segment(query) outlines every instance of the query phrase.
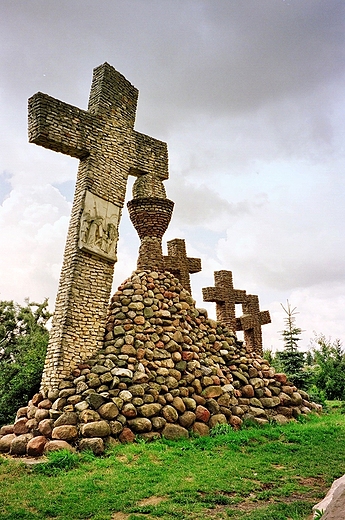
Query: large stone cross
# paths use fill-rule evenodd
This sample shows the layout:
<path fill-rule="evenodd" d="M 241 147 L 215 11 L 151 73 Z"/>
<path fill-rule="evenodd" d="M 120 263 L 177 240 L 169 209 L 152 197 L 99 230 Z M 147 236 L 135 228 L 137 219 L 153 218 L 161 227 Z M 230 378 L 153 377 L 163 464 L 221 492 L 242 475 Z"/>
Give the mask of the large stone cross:
<path fill-rule="evenodd" d="M 107 309 L 110 295 L 118 235 L 118 227 L 124 202 L 128 175 L 140 176 L 148 173 L 160 181 L 168 178 L 168 157 L 166 144 L 134 130 L 138 90 L 110 65 L 105 63 L 94 70 L 88 109 L 82 110 L 39 92 L 29 99 L 29 141 L 45 147 L 80 159 L 76 187 L 52 327 L 41 388 L 55 389 L 62 378 L 68 375 L 75 365 L 90 356 L 102 346 Z"/>
<path fill-rule="evenodd" d="M 197 258 L 193 258 L 187 257 L 185 241 L 184 239 L 174 239 L 167 242 L 168 256 L 164 256 L 164 268 L 172 273 L 178 278 L 185 289 L 191 293 L 190 275 L 201 271 L 201 260 Z"/>
<path fill-rule="evenodd" d="M 247 352 L 254 352 L 262 356 L 263 352 L 262 337 L 262 333 L 261 326 L 265 324 L 271 323 L 271 320 L 269 311 L 260 311 L 259 300 L 258 296 L 254 295 L 246 295 L 246 296 L 242 305 L 243 315 L 236 320 L 236 331 L 244 331 L 244 339 Z"/>
<path fill-rule="evenodd" d="M 216 302 L 216 315 L 218 321 L 226 325 L 235 332 L 236 330 L 236 310 L 235 305 L 243 303 L 247 291 L 234 289 L 233 284 L 232 271 L 221 270 L 221 271 L 214 271 L 215 287 L 202 288 L 203 300 L 207 302 Z"/>

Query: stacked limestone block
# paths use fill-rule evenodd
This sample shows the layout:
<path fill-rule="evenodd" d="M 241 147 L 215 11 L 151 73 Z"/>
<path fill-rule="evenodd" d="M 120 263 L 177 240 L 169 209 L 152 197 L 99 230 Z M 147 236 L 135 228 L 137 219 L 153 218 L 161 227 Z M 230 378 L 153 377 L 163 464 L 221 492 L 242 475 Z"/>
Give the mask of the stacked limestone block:
<path fill-rule="evenodd" d="M 50 391 L 47 395 L 36 394 L 26 407 L 19 409 L 15 424 L 1 428 L 0 450 L 15 455 L 39 455 L 47 451 L 63 447 L 83 449 L 90 448 L 96 453 L 102 453 L 106 444 L 115 441 L 132 442 L 138 434 L 147 439 L 163 437 L 169 438 L 188 437 L 190 431 L 200 435 L 207 435 L 212 427 L 225 422 L 236 428 L 240 427 L 244 419 L 251 419 L 263 425 L 271 419 L 281 424 L 317 408 L 315 404 L 309 402 L 307 394 L 296 389 L 283 374 L 276 374 L 266 361 L 255 354 L 247 354 L 231 330 L 208 318 L 205 310 L 196 308 L 192 297 L 172 274 L 143 271 L 137 271 L 123 283 L 112 299 L 106 329 L 104 348 L 93 358 L 82 364 L 61 382 L 58 390 Z"/>

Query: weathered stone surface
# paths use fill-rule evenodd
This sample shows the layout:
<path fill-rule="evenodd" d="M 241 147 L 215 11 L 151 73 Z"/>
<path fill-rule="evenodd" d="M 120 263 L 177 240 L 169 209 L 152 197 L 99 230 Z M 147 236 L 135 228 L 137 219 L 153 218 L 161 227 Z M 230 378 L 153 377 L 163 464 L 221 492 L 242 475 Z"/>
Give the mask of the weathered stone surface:
<path fill-rule="evenodd" d="M 37 406 L 43 400 L 43 396 L 40 392 L 35 394 L 34 395 L 31 400 L 32 405 Z"/>
<path fill-rule="evenodd" d="M 241 388 L 242 395 L 243 397 L 250 398 L 254 397 L 254 389 L 252 385 L 246 385 Z"/>
<path fill-rule="evenodd" d="M 106 399 L 101 395 L 97 393 L 91 393 L 86 399 L 86 401 L 90 406 L 92 409 L 97 410 L 101 405 L 105 403 Z"/>
<path fill-rule="evenodd" d="M 48 453 L 52 451 L 67 450 L 71 452 L 75 452 L 76 451 L 67 441 L 61 440 L 51 440 L 46 443 L 44 449 L 44 453 Z"/>
<path fill-rule="evenodd" d="M 243 422 L 241 418 L 239 416 L 233 415 L 230 417 L 229 424 L 236 430 L 240 428 Z"/>
<path fill-rule="evenodd" d="M 282 373 L 277 373 L 274 375 L 274 379 L 284 385 L 287 383 L 287 378 L 286 374 Z"/>
<path fill-rule="evenodd" d="M 110 402 L 102 404 L 97 411 L 102 418 L 108 420 L 112 420 L 116 418 L 119 413 L 119 411 L 117 407 L 114 403 Z"/>
<path fill-rule="evenodd" d="M 264 382 L 262 378 L 259 378 L 258 377 L 250 379 L 250 383 L 253 387 L 255 389 L 262 388 L 264 386 Z"/>
<path fill-rule="evenodd" d="M 128 421 L 128 424 L 130 428 L 133 432 L 138 433 L 150 432 L 152 429 L 152 424 L 150 420 L 144 417 L 139 417 L 141 418 L 136 418 Z"/>
<path fill-rule="evenodd" d="M 139 409 L 140 414 L 144 417 L 152 417 L 160 412 L 162 408 L 162 405 L 158 403 L 151 403 L 147 404 L 143 404 Z"/>
<path fill-rule="evenodd" d="M 206 424 L 199 422 L 195 422 L 193 426 L 192 431 L 197 435 L 201 436 L 205 436 L 209 435 L 209 428 Z"/>
<path fill-rule="evenodd" d="M 186 408 L 185 404 L 182 399 L 182 398 L 177 396 L 177 397 L 174 398 L 172 402 L 172 405 L 178 412 L 183 414 L 185 412 Z"/>
<path fill-rule="evenodd" d="M 42 435 L 48 438 L 50 438 L 51 437 L 54 423 L 54 421 L 50 419 L 45 419 L 38 424 L 38 429 L 41 434 Z"/>
<path fill-rule="evenodd" d="M 174 407 L 169 405 L 166 405 L 162 410 L 163 417 L 165 418 L 167 422 L 172 423 L 177 421 L 178 419 L 178 413 Z"/>
<path fill-rule="evenodd" d="M 96 455 L 100 455 L 104 453 L 104 443 L 102 438 L 84 438 L 79 441 L 79 450 L 81 451 L 90 450 Z"/>
<path fill-rule="evenodd" d="M 210 416 L 211 415 L 208 409 L 200 405 L 199 406 L 197 406 L 195 413 L 197 422 L 198 421 L 200 421 L 204 423 L 208 423 Z"/>
<path fill-rule="evenodd" d="M 65 405 L 66 405 L 67 401 L 67 399 L 65 398 L 60 398 L 60 397 L 56 399 L 52 405 L 52 409 L 57 410 L 62 410 Z"/>
<path fill-rule="evenodd" d="M 75 409 L 77 412 L 81 412 L 89 408 L 89 403 L 88 405 L 87 401 L 80 401 L 79 403 L 75 404 Z"/>
<path fill-rule="evenodd" d="M 50 417 L 48 409 L 37 409 L 37 410 L 35 414 L 35 418 L 39 424 L 40 420 L 41 421 Z"/>
<path fill-rule="evenodd" d="M 100 416 L 98 412 L 94 411 L 95 410 L 86 409 L 81 412 L 79 416 L 80 420 L 80 422 L 84 423 L 88 423 L 100 420 Z"/>
<path fill-rule="evenodd" d="M 13 429 L 13 431 L 16 435 L 20 435 L 28 433 L 29 431 L 27 427 L 27 418 L 22 418 L 15 422 Z"/>
<path fill-rule="evenodd" d="M 11 444 L 12 442 L 16 437 L 16 435 L 14 434 L 7 434 L 0 438 L 0 452 L 6 453 L 10 451 Z"/>
<path fill-rule="evenodd" d="M 281 398 L 273 396 L 275 397 L 267 398 L 261 398 L 260 400 L 264 408 L 272 408 L 277 406 L 280 405 L 280 399 Z"/>
<path fill-rule="evenodd" d="M 33 436 L 32 434 L 24 434 L 14 437 L 14 438 L 11 443 L 10 448 L 10 454 L 13 455 L 18 456 L 27 454 L 26 453 L 27 445 L 29 441 Z"/>
<path fill-rule="evenodd" d="M 196 418 L 195 412 L 194 414 L 192 411 L 186 411 L 179 417 L 179 421 L 180 425 L 189 430 L 194 423 Z"/>
<path fill-rule="evenodd" d="M 81 426 L 81 432 L 84 437 L 106 437 L 111 434 L 109 433 L 111 432 L 110 428 L 109 423 L 103 420 L 87 423 Z"/>
<path fill-rule="evenodd" d="M 300 406 L 302 403 L 302 396 L 297 392 L 293 392 L 291 396 L 291 405 L 295 407 L 298 406 Z"/>
<path fill-rule="evenodd" d="M 156 417 L 152 417 L 151 421 L 153 426 L 156 430 L 161 430 L 165 426 L 167 421 L 162 417 L 158 417 L 160 416 Z"/>
<path fill-rule="evenodd" d="M 221 396 L 223 392 L 221 386 L 207 386 L 202 392 L 202 396 L 207 399 L 214 398 Z"/>
<path fill-rule="evenodd" d="M 165 438 L 169 440 L 173 440 L 183 438 L 187 438 L 189 437 L 188 430 L 184 428 L 181 426 L 174 424 L 166 424 L 162 432 L 162 434 Z"/>
<path fill-rule="evenodd" d="M 29 441 L 27 445 L 27 455 L 34 457 L 37 457 L 42 455 L 44 451 L 45 446 L 47 442 L 47 439 L 43 436 L 36 436 L 38 437 L 34 437 L 30 440 Z"/>
<path fill-rule="evenodd" d="M 275 422 L 280 425 L 284 425 L 289 423 L 289 419 L 285 416 L 281 414 L 278 414 L 273 416 L 272 415 L 271 419 L 274 423 Z"/>
<path fill-rule="evenodd" d="M 17 412 L 16 417 L 18 419 L 22 417 L 26 417 L 27 415 L 28 407 L 26 406 L 24 407 L 19 408 Z"/>
<path fill-rule="evenodd" d="M 123 428 L 123 429 L 119 436 L 119 440 L 123 443 L 130 443 L 134 442 L 135 438 L 135 434 L 133 433 L 131 429 L 126 427 L 127 428 Z"/>
<path fill-rule="evenodd" d="M 220 424 L 225 424 L 227 423 L 227 419 L 225 415 L 223 414 L 215 414 L 210 417 L 209 423 L 209 427 L 212 428 L 217 425 Z"/>
<path fill-rule="evenodd" d="M 65 425 L 76 425 L 78 422 L 78 417 L 76 413 L 72 412 L 64 412 L 54 423 L 54 427 Z"/>
<path fill-rule="evenodd" d="M 36 419 L 28 419 L 27 424 L 26 422 L 27 429 L 28 427 L 29 432 L 31 432 L 37 429 L 38 427 L 38 423 Z"/>
<path fill-rule="evenodd" d="M 137 411 L 135 407 L 132 403 L 125 403 L 123 407 L 122 408 L 121 412 L 127 419 L 131 419 L 137 416 Z"/>
<path fill-rule="evenodd" d="M 49 410 L 52 406 L 52 404 L 50 400 L 48 399 L 44 399 L 38 403 L 38 408 L 47 409 Z"/>
<path fill-rule="evenodd" d="M 14 426 L 13 424 L 11 425 L 5 425 L 0 428 L 0 435 L 2 436 L 14 433 Z"/>
<path fill-rule="evenodd" d="M 62 426 L 54 427 L 53 431 L 52 432 L 52 438 L 55 439 L 68 441 L 72 441 L 78 438 L 78 431 L 76 427 L 72 425 L 64 425 Z"/>

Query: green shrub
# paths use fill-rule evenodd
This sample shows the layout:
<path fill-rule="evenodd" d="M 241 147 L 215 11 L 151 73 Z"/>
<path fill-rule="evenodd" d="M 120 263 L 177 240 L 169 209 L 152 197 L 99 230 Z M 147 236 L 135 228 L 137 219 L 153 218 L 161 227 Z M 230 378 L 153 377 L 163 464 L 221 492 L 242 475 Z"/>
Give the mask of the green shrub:
<path fill-rule="evenodd" d="M 41 305 L 27 301 L 25 306 L 21 306 L 11 301 L 0 301 L 0 425 L 13 422 L 17 408 L 26 405 L 28 401 L 39 389 L 44 363 L 49 334 L 45 324 L 51 316 L 47 309 L 48 303 L 46 299 Z"/>
<path fill-rule="evenodd" d="M 233 430 L 231 426 L 229 424 L 225 423 L 221 423 L 214 426 L 210 431 L 210 436 L 213 437 L 220 435 L 226 435 L 232 432 Z"/>
<path fill-rule="evenodd" d="M 50 476 L 55 475 L 61 471 L 68 471 L 76 467 L 79 463 L 79 456 L 75 453 L 62 449 L 64 450 L 53 451 L 48 454 L 48 461 L 38 465 L 34 466 L 34 471 Z"/>

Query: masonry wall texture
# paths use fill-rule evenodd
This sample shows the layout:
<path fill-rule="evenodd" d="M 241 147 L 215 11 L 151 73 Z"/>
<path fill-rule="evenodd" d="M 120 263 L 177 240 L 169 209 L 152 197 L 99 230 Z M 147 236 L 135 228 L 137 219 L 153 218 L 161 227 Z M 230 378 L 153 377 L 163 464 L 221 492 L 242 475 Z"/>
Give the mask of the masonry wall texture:
<path fill-rule="evenodd" d="M 170 272 L 137 271 L 120 286 L 112 298 L 108 314 L 104 343 L 99 351 L 87 361 L 78 365 L 60 381 L 58 388 L 36 394 L 28 405 L 18 410 L 15 424 L 0 428 L 0 451 L 18 455 L 28 454 L 37 456 L 54 449 L 90 449 L 99 454 L 103 452 L 106 446 L 114 442 L 132 442 L 137 435 L 149 440 L 164 436 L 169 439 L 187 437 L 191 434 L 206 435 L 216 424 L 227 424 L 239 429 L 244 419 L 250 419 L 259 424 L 264 424 L 271 420 L 281 424 L 321 408 L 309 401 L 308 395 L 287 381 L 286 375 L 277 372 L 255 352 L 248 353 L 241 342 L 237 341 L 234 333 L 225 326 L 208 318 L 206 309 L 197 309 L 191 295 Z"/>
<path fill-rule="evenodd" d="M 137 89 L 112 67 L 106 63 L 94 69 L 88 111 L 81 110 L 39 92 L 29 99 L 29 141 L 45 147 L 80 159 L 76 187 L 55 310 L 46 363 L 42 379 L 42 388 L 57 388 L 60 380 L 70 373 L 71 368 L 101 348 L 103 338 L 107 306 L 109 302 L 116 251 L 116 243 L 113 258 L 104 258 L 92 252 L 79 248 L 80 224 L 87 192 L 119 207 L 120 217 L 124 201 L 128 175 L 150 176 L 151 185 L 168 178 L 168 164 L 167 147 L 165 143 L 139 133 L 133 129 L 138 95 Z M 95 224 L 102 221 L 96 213 L 90 217 Z M 99 227 L 100 235 L 107 232 L 100 223 Z M 112 238 L 117 241 L 117 229 Z"/>

